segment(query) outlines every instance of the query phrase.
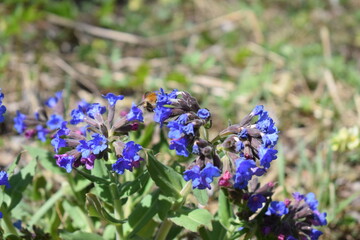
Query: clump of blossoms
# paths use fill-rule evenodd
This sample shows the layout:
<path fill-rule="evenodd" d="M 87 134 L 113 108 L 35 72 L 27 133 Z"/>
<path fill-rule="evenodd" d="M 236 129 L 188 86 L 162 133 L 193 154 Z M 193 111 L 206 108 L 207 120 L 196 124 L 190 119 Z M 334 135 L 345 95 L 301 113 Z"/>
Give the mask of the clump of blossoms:
<path fill-rule="evenodd" d="M 165 93 L 162 88 L 157 94 L 157 99 L 154 118 L 155 122 L 159 122 L 161 126 L 164 124 L 169 128 L 168 136 L 170 140 L 170 149 L 175 150 L 177 155 L 188 157 L 191 152 L 199 156 L 195 160 L 184 173 L 184 179 L 188 181 L 192 180 L 193 188 L 203 189 L 207 188 L 211 188 L 210 183 L 212 183 L 214 177 L 220 176 L 221 163 L 219 158 L 215 153 L 211 143 L 200 137 L 200 128 L 203 127 L 208 128 L 211 123 L 211 113 L 206 109 L 200 107 L 196 99 L 186 92 L 182 91 L 174 90 L 170 93 Z"/>
<path fill-rule="evenodd" d="M 293 195 L 293 200 L 286 199 L 284 202 L 280 201 L 271 201 L 262 220 L 261 229 L 265 236 L 275 236 L 279 239 L 288 239 L 286 240 L 295 239 L 318 239 L 322 232 L 313 227 L 322 226 L 327 225 L 326 212 L 321 213 L 318 209 L 318 202 L 314 193 L 309 193 L 305 195 L 295 192 Z"/>
<path fill-rule="evenodd" d="M 59 128 L 64 120 L 64 105 L 62 97 L 62 91 L 58 91 L 55 95 L 44 102 L 46 108 L 50 114 L 48 114 L 44 107 L 33 115 L 26 115 L 17 110 L 16 116 L 14 119 L 14 127 L 16 131 L 20 134 L 24 134 L 27 139 L 32 138 L 36 136 L 40 141 L 44 142 L 51 137 L 54 132 Z"/>
<path fill-rule="evenodd" d="M 124 115 L 116 114 L 115 108 L 117 101 L 124 99 L 122 95 L 117 95 L 110 93 L 103 96 L 108 102 L 107 107 L 103 106 L 99 103 L 94 103 L 80 102 L 77 108 L 71 111 L 70 127 L 67 121 L 63 121 L 51 142 L 57 154 L 62 147 L 66 150 L 61 154 L 55 155 L 56 161 L 59 166 L 66 169 L 67 172 L 71 172 L 74 167 L 84 166 L 88 169 L 92 169 L 94 165 L 94 161 L 98 159 L 109 160 L 112 165 L 112 170 L 117 173 L 123 174 L 126 169 L 130 171 L 135 167 L 139 167 L 141 159 L 143 160 L 137 153 L 143 148 L 134 142 L 128 140 L 127 133 L 138 129 L 139 123 L 143 122 L 143 113 L 134 103 L 128 113 Z M 107 119 L 103 116 L 107 111 Z M 112 156 L 116 156 L 115 160 Z M 76 125 L 82 125 L 81 127 Z"/>
<path fill-rule="evenodd" d="M 264 110 L 263 106 L 256 106 L 239 124 L 235 124 L 230 126 L 221 132 L 219 136 L 222 141 L 221 147 L 228 152 L 229 161 L 224 168 L 224 172 L 220 179 L 219 185 L 225 187 L 233 187 L 236 189 L 245 189 L 253 176 L 262 176 L 270 167 L 270 163 L 277 158 L 277 150 L 274 148 L 278 139 L 278 130 L 273 120 L 269 115 L 267 111 Z"/>

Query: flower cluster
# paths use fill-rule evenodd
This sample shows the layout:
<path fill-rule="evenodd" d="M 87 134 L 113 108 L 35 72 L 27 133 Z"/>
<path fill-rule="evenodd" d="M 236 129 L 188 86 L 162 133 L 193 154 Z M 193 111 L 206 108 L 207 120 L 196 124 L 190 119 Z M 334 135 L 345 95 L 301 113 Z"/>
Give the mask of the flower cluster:
<path fill-rule="evenodd" d="M 203 189 L 207 188 L 211 188 L 210 183 L 213 182 L 213 178 L 220 176 L 220 171 L 221 163 L 219 157 L 214 153 L 214 149 L 210 143 L 200 137 L 199 128 L 208 126 L 211 120 L 211 115 L 208 110 L 200 107 L 196 99 L 186 92 L 180 92 L 175 89 L 169 94 L 165 93 L 162 88 L 157 94 L 157 99 L 154 118 L 155 122 L 159 122 L 161 126 L 165 123 L 169 129 L 168 136 L 170 140 L 170 149 L 175 150 L 177 155 L 188 157 L 190 153 L 189 149 L 192 145 L 192 153 L 198 155 L 194 162 L 190 165 L 189 169 L 184 172 L 184 179 L 188 181 L 192 180 L 193 188 Z"/>
<path fill-rule="evenodd" d="M 287 199 L 283 202 L 279 201 L 272 201 L 269 205 L 264 217 L 262 229 L 265 235 L 273 234 L 279 239 L 318 239 L 322 232 L 314 228 L 314 227 L 327 225 L 326 212 L 320 213 L 318 210 L 318 201 L 317 201 L 314 193 L 309 193 L 305 195 L 295 192 L 293 195 L 294 201 Z"/>
<path fill-rule="evenodd" d="M 49 117 L 47 113 L 44 108 L 34 114 L 33 116 L 24 114 L 19 111 L 18 110 L 16 116 L 14 119 L 14 127 L 16 131 L 20 134 L 24 134 L 27 139 L 32 138 L 36 136 L 40 141 L 44 142 L 59 128 L 60 128 L 63 121 L 64 111 L 64 106 L 62 98 L 62 91 L 58 91 L 53 98 L 51 97 L 45 101 L 45 106 L 52 112 Z"/>
<path fill-rule="evenodd" d="M 57 154 L 62 148 L 66 149 L 64 153 L 55 155 L 58 166 L 65 168 L 67 172 L 71 172 L 74 167 L 84 166 L 88 169 L 93 169 L 95 159 L 102 159 L 109 160 L 109 154 L 110 156 L 113 171 L 122 174 L 126 168 L 131 171 L 133 167 L 139 167 L 139 161 L 143 159 L 138 155 L 138 151 L 141 150 L 141 146 L 131 141 L 124 143 L 127 133 L 133 130 L 137 130 L 139 122 L 143 122 L 142 111 L 134 104 L 125 116 L 116 116 L 115 111 L 116 102 L 125 98 L 121 95 L 116 96 L 114 93 L 109 93 L 103 97 L 108 101 L 108 106 L 103 106 L 99 103 L 88 103 L 84 101 L 80 102 L 77 108 L 71 111 L 71 118 L 69 122 L 72 126 L 68 125 L 68 121 L 63 121 L 52 139 L 51 143 Z M 107 119 L 102 116 L 107 112 Z"/>
<path fill-rule="evenodd" d="M 2 104 L 2 102 L 4 98 L 4 93 L 3 95 L 2 91 L 0 87 L 0 124 L 2 121 L 3 123 L 5 119 L 3 115 L 4 115 L 6 111 L 6 107 Z"/>
<path fill-rule="evenodd" d="M 229 169 L 225 169 L 226 177 L 225 175 L 221 176 L 219 185 L 225 187 L 232 187 L 239 189 L 245 189 L 253 176 L 260 176 L 264 174 L 270 166 L 271 161 L 276 159 L 277 150 L 274 149 L 278 139 L 278 131 L 272 118 L 269 116 L 268 112 L 264 110 L 263 106 L 256 106 L 253 111 L 242 120 L 239 124 L 231 125 L 220 133 L 220 138 L 225 138 L 221 146 L 228 151 L 230 159 Z M 232 179 L 228 177 L 233 171 Z"/>

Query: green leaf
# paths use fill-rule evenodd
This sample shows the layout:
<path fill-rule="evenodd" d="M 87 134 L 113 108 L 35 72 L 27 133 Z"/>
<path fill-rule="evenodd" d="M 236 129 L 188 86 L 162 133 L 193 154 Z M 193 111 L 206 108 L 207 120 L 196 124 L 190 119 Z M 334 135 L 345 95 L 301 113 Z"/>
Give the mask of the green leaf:
<path fill-rule="evenodd" d="M 94 166 L 90 174 L 99 180 L 99 178 L 104 179 L 110 179 L 109 172 L 105 164 L 105 161 L 95 161 Z M 98 195 L 101 199 L 102 200 L 109 203 L 112 203 L 112 197 L 111 192 L 109 187 L 109 183 L 99 183 L 97 182 L 99 181 L 95 182 L 95 188 Z"/>
<path fill-rule="evenodd" d="M 182 176 L 170 167 L 164 165 L 156 159 L 151 150 L 146 152 L 147 162 L 147 167 L 150 175 L 153 180 L 163 193 L 165 195 L 174 197 L 178 199 L 182 197 L 180 193 L 185 183 Z"/>
<path fill-rule="evenodd" d="M 213 223 L 213 230 L 211 231 L 207 230 L 206 228 L 202 227 L 199 229 L 199 233 L 201 237 L 201 239 L 206 240 L 216 240 L 220 239 L 224 240 L 227 239 L 226 235 L 228 231 L 217 221 L 216 221 L 214 222 Z"/>
<path fill-rule="evenodd" d="M 8 210 L 9 211 L 15 207 L 21 201 L 23 192 L 30 183 L 32 183 L 33 177 L 34 176 L 36 167 L 37 161 L 36 159 L 33 159 L 28 165 L 24 167 L 21 171 L 14 175 L 10 177 L 9 181 L 10 185 L 10 188 L 6 188 L 5 192 L 10 196 L 11 200 Z"/>
<path fill-rule="evenodd" d="M 92 182 L 100 184 L 108 184 L 111 182 L 106 179 L 92 175 L 84 171 L 74 168 L 75 171 L 85 178 Z"/>
<path fill-rule="evenodd" d="M 213 217 L 212 216 L 207 210 L 203 209 L 199 209 L 191 210 L 182 208 L 179 212 L 176 212 L 174 216 L 170 216 L 169 218 L 172 222 L 193 232 L 197 232 L 200 227 L 202 226 L 206 227 L 211 230 L 212 230 L 212 224 L 211 222 Z"/>
<path fill-rule="evenodd" d="M 88 222 L 88 218 L 80 208 L 80 207 L 74 205 L 65 200 L 62 205 L 63 205 L 64 210 L 70 217 L 73 221 L 72 220 L 72 225 L 73 227 L 81 229 L 87 232 L 91 232 L 91 230 L 90 226 Z"/>
<path fill-rule="evenodd" d="M 120 192 L 120 197 L 127 197 L 137 192 L 141 189 L 144 188 L 149 180 L 150 176 L 148 172 L 146 171 L 145 171 L 133 181 L 129 182 L 125 182 L 125 183 L 121 185 Z"/>
<path fill-rule="evenodd" d="M 87 193 L 86 196 L 86 207 L 90 216 L 92 216 L 100 218 L 107 221 L 108 222 L 114 224 L 122 224 L 126 222 L 128 220 L 120 220 L 115 218 L 106 211 L 102 206 L 101 200 L 95 195 L 91 193 Z"/>
<path fill-rule="evenodd" d="M 75 232 L 62 232 L 61 231 L 60 236 L 62 239 L 71 240 L 85 240 L 83 239 L 90 240 L 103 240 L 103 238 L 97 234 L 84 232 L 78 231 Z"/>
<path fill-rule="evenodd" d="M 12 174 L 19 162 L 21 158 L 22 153 L 21 153 L 19 154 L 18 154 L 17 158 L 12 163 L 9 167 L 7 171 L 8 174 Z"/>
<path fill-rule="evenodd" d="M 233 212 L 229 200 L 226 196 L 224 192 L 224 190 L 221 190 L 219 194 L 219 207 L 218 214 L 220 223 L 226 228 L 230 227 L 230 223 L 233 218 Z"/>
<path fill-rule="evenodd" d="M 195 188 L 197 189 L 193 189 L 193 193 L 196 198 L 201 205 L 207 205 L 209 198 L 209 197 L 206 190 L 202 190 Z"/>
<path fill-rule="evenodd" d="M 155 125 L 156 126 L 154 122 L 150 122 L 141 133 L 141 135 L 137 142 L 139 144 L 145 148 L 149 145 L 153 137 L 155 129 Z"/>
<path fill-rule="evenodd" d="M 146 195 L 139 204 L 136 205 L 135 209 L 134 209 L 129 217 L 129 220 L 127 224 L 129 224 L 130 229 L 132 229 L 131 233 L 129 234 L 129 238 L 133 237 L 136 234 L 146 226 L 149 221 L 152 221 L 152 218 L 156 215 L 158 206 L 158 201 L 159 193 L 158 191 L 151 195 Z"/>
<path fill-rule="evenodd" d="M 158 210 L 158 214 L 161 220 L 165 220 L 166 216 L 167 218 L 168 213 L 171 208 L 173 204 L 173 201 L 171 197 L 167 197 L 163 195 L 159 195 L 158 201 L 159 203 L 157 205 Z"/>
<path fill-rule="evenodd" d="M 29 153 L 32 158 L 37 158 L 39 163 L 46 169 L 47 169 L 54 173 L 63 174 L 64 172 L 64 170 L 58 166 L 57 167 L 56 162 L 54 158 L 54 154 L 53 153 L 48 151 L 43 148 L 37 147 L 25 146 L 24 149 Z"/>

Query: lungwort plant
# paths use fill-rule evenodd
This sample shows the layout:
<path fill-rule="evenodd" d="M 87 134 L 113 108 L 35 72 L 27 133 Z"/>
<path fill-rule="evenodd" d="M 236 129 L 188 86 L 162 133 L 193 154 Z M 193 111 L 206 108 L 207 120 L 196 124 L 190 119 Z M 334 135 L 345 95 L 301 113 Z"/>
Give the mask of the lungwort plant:
<path fill-rule="evenodd" d="M 65 110 L 62 91 L 44 102 L 44 108 L 33 114 L 17 112 L 14 121 L 14 129 L 28 139 L 37 139 L 43 142 L 39 147 L 26 147 L 27 152 L 34 158 L 25 167 L 18 169 L 21 154 L 6 171 L 0 171 L 1 197 L 1 239 L 215 239 L 318 239 L 322 232 L 316 228 L 327 224 L 326 215 L 318 210 L 318 201 L 313 193 L 303 194 L 295 192 L 289 200 L 272 199 L 276 183 L 270 182 L 260 185 L 258 179 L 270 171 L 271 164 L 277 157 L 276 145 L 278 141 L 279 132 L 274 121 L 263 106 L 257 106 L 237 124 L 227 126 L 213 139 L 209 139 L 208 131 L 212 126 L 212 116 L 209 110 L 200 106 L 197 100 L 187 92 L 175 90 L 167 93 L 162 89 L 152 95 L 153 101 L 144 100 L 138 105 L 134 104 L 128 109 L 118 106 L 125 96 L 109 93 L 103 96 L 106 105 L 81 101 L 68 115 Z M 0 120 L 4 120 L 5 107 L 1 104 L 5 95 L 1 94 Z M 50 143 L 53 150 L 47 150 Z M 147 119 L 153 115 L 153 120 Z"/>

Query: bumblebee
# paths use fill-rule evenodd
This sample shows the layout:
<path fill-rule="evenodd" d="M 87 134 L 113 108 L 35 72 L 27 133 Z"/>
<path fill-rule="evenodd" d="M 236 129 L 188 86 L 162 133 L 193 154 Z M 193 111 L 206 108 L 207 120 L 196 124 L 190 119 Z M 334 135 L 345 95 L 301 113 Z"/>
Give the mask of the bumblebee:
<path fill-rule="evenodd" d="M 156 92 L 146 92 L 143 97 L 143 98 L 142 102 L 137 105 L 139 106 L 143 106 L 144 108 L 145 109 L 150 112 L 153 112 L 156 105 L 157 97 L 157 96 Z"/>

